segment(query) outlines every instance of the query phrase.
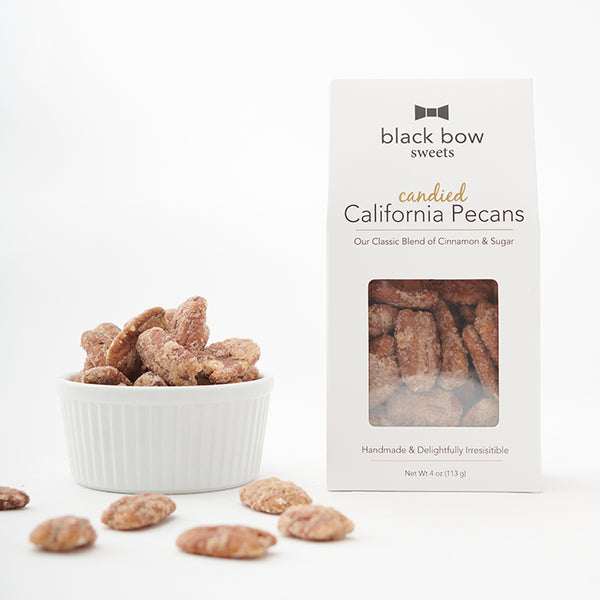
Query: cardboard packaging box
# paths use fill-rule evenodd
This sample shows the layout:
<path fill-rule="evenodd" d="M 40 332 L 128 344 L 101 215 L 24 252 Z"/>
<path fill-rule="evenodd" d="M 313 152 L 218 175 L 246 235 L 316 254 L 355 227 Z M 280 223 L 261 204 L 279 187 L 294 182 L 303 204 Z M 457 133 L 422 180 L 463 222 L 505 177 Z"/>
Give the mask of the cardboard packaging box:
<path fill-rule="evenodd" d="M 328 488 L 334 490 L 540 491 L 539 374 L 539 227 L 537 210 L 531 80 L 339 80 L 331 85 L 330 193 L 328 223 Z"/>

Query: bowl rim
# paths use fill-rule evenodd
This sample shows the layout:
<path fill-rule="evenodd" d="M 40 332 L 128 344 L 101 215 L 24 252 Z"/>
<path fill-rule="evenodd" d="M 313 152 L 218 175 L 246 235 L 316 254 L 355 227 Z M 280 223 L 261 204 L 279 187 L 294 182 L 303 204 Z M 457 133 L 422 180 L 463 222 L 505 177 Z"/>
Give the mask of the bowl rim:
<path fill-rule="evenodd" d="M 252 400 L 270 393 L 273 389 L 274 379 L 270 374 L 261 372 L 259 378 L 251 381 L 223 384 L 192 386 L 119 386 L 99 384 L 88 384 L 71 380 L 79 373 L 73 372 L 58 377 L 56 381 L 57 389 L 61 399 L 80 401 L 116 404 L 172 404 L 177 402 L 192 403 L 203 403 Z"/>

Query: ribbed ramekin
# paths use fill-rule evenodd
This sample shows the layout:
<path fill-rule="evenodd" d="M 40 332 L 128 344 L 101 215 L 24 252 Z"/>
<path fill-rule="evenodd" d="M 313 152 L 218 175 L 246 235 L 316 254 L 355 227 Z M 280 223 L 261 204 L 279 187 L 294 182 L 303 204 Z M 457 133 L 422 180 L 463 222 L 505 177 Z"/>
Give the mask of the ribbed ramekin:
<path fill-rule="evenodd" d="M 95 489 L 125 493 L 153 492 L 172 493 L 188 493 L 218 490 L 240 486 L 256 478 L 260 467 L 270 392 L 273 386 L 273 377 L 263 376 L 254 381 L 231 384 L 185 387 L 133 387 L 96 385 L 74 382 L 68 377 L 58 379 L 57 386 L 61 403 L 70 465 L 73 477 L 81 485 Z"/>

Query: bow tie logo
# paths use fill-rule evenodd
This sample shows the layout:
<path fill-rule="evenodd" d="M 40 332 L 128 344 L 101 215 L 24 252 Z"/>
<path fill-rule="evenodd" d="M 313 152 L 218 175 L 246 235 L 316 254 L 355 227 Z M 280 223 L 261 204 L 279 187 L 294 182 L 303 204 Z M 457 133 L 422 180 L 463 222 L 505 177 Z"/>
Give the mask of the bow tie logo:
<path fill-rule="evenodd" d="M 438 108 L 427 108 L 420 106 L 416 105 L 414 106 L 415 112 L 415 121 L 427 117 L 436 117 L 441 118 L 445 120 L 449 120 L 449 105 L 445 105 Z"/>

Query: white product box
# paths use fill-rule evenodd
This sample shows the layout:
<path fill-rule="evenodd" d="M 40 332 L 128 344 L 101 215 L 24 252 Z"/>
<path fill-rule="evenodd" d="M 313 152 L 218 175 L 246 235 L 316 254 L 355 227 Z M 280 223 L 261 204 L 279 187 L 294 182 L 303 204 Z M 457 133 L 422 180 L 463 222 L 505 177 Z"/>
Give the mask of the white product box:
<path fill-rule="evenodd" d="M 331 85 L 330 194 L 328 220 L 328 485 L 330 490 L 407 490 L 540 491 L 539 374 L 539 229 L 537 209 L 531 80 L 339 80 Z"/>

